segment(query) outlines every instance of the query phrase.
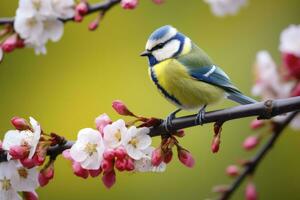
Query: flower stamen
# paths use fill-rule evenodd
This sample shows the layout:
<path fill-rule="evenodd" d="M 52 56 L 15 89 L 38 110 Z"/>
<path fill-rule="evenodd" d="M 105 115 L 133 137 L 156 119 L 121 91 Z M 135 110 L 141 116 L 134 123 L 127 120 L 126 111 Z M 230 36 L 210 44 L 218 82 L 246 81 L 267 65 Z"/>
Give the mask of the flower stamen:
<path fill-rule="evenodd" d="M 0 180 L 0 182 L 2 185 L 2 190 L 8 191 L 11 187 L 12 185 L 11 186 L 11 181 L 5 177 L 4 178 L 3 180 Z"/>
<path fill-rule="evenodd" d="M 85 147 L 84 151 L 90 155 L 88 156 L 92 156 L 94 152 L 95 154 L 97 152 L 97 151 L 96 147 L 97 149 L 97 144 L 89 143 L 87 143 Z"/>

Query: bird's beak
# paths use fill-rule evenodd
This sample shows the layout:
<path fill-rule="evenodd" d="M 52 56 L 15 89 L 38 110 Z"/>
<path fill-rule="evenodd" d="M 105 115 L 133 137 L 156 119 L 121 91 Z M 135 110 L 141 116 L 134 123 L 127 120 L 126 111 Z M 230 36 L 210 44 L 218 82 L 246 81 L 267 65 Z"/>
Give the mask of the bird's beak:
<path fill-rule="evenodd" d="M 151 55 L 151 52 L 147 50 L 143 51 L 140 55 L 141 56 L 146 56 Z"/>

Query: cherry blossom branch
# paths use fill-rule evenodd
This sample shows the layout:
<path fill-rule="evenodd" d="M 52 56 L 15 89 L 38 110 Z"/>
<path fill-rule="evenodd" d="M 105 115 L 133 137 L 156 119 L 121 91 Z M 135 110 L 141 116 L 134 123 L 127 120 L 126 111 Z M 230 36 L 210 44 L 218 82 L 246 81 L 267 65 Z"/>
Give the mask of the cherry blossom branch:
<path fill-rule="evenodd" d="M 249 161 L 244 169 L 244 170 L 235 180 L 224 192 L 220 198 L 220 200 L 225 200 L 229 199 L 247 177 L 253 175 L 257 167 L 261 162 L 262 160 L 266 155 L 272 148 L 275 143 L 283 132 L 283 131 L 288 125 L 297 115 L 300 112 L 296 111 L 289 115 L 283 122 L 275 124 L 274 131 L 268 141 L 261 148 L 253 158 Z"/>
<path fill-rule="evenodd" d="M 270 100 L 264 102 L 260 102 L 253 104 L 237 106 L 232 108 L 210 112 L 206 112 L 203 124 L 215 122 L 223 122 L 235 119 L 248 117 L 253 116 L 257 116 L 261 119 L 268 119 L 274 116 L 298 110 L 300 110 L 300 97 L 291 97 L 293 98 Z M 176 131 L 181 129 L 199 125 L 196 121 L 196 115 L 186 116 L 177 118 L 172 121 L 172 127 L 169 128 L 170 132 L 166 130 L 164 125 L 164 121 L 162 119 L 160 125 L 152 127 L 149 134 L 152 137 L 164 135 L 169 134 Z M 64 144 L 51 147 L 48 151 L 48 155 L 53 155 L 54 157 L 62 153 L 65 149 L 69 149 L 73 145 L 73 141 L 69 141 Z"/>
<path fill-rule="evenodd" d="M 117 4 L 122 0 L 106 0 L 106 1 L 98 3 L 92 4 L 88 4 L 88 9 L 86 14 L 85 15 L 91 14 L 96 12 L 101 11 L 105 12 L 111 8 L 115 5 Z M 14 18 L 12 17 L 10 18 L 0 18 L 0 25 L 13 24 L 14 20 Z M 61 21 L 65 22 L 72 21 L 75 19 L 72 17 L 73 18 L 61 19 Z"/>

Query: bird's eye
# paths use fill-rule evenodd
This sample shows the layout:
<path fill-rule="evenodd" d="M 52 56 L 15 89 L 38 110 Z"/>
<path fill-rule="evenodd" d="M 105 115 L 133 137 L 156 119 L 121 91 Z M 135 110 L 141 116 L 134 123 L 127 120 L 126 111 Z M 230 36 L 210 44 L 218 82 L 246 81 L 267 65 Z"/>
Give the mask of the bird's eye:
<path fill-rule="evenodd" d="M 158 43 L 160 44 L 156 45 L 156 48 L 159 49 L 163 48 L 164 44 L 162 43 Z"/>

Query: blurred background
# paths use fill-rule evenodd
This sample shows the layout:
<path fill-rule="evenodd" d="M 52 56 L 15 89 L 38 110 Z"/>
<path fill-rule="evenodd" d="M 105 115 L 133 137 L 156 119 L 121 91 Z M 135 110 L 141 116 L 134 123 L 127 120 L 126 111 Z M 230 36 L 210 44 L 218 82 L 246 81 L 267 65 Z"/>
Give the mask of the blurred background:
<path fill-rule="evenodd" d="M 0 66 L 0 138 L 11 128 L 10 119 L 16 115 L 27 118 L 32 115 L 39 121 L 46 132 L 55 132 L 71 140 L 75 139 L 80 128 L 94 127 L 94 118 L 106 111 L 114 120 L 119 118 L 111 108 L 111 102 L 116 99 L 122 99 L 135 113 L 164 118 L 175 108 L 164 99 L 159 94 L 148 78 L 147 60 L 138 56 L 143 49 L 149 34 L 155 29 L 166 24 L 171 24 L 187 35 L 207 52 L 228 74 L 236 85 L 249 96 L 253 79 L 252 67 L 257 51 L 265 49 L 271 52 L 276 61 L 281 62 L 278 48 L 280 32 L 290 24 L 300 24 L 299 0 L 250 0 L 248 6 L 240 11 L 237 16 L 221 18 L 216 17 L 212 14 L 208 5 L 198 0 L 181 1 L 169 0 L 159 6 L 154 4 L 149 0 L 141 0 L 138 8 L 132 11 L 125 11 L 119 5 L 108 12 L 97 31 L 91 32 L 87 30 L 88 22 L 94 19 L 95 15 L 87 17 L 82 24 L 66 23 L 64 36 L 59 43 L 47 43 L 48 54 L 44 56 L 36 56 L 32 49 L 19 50 L 5 57 L 4 61 Z M 168 167 L 166 172 L 161 174 L 147 173 L 143 174 L 117 173 L 117 184 L 108 191 L 102 184 L 100 178 L 83 180 L 72 174 L 70 163 L 60 157 L 56 162 L 55 179 L 46 187 L 38 190 L 41 200 L 54 199 L 138 199 L 203 199 L 215 196 L 210 190 L 214 185 L 232 182 L 224 173 L 226 166 L 234 163 L 240 158 L 249 158 L 254 152 L 247 153 L 242 149 L 241 144 L 245 137 L 251 133 L 249 126 L 250 119 L 242 119 L 226 123 L 223 129 L 221 151 L 214 156 L 209 150 L 213 133 L 212 124 L 188 129 L 184 138 L 180 140 L 182 145 L 192 152 L 196 160 L 196 166 L 192 169 L 185 168 L 175 159 Z M 299 199 L 300 162 L 298 158 L 300 135 L 288 129 L 258 169 L 254 179 L 261 199 Z M 18 4 L 18 0 L 1 0 L 0 17 L 13 16 Z M 209 107 L 210 110 L 236 105 L 225 100 L 216 107 Z M 244 190 L 243 185 L 232 199 L 242 199 Z M 154 138 L 154 145 L 158 145 L 160 138 Z M 191 114 L 186 112 L 181 114 Z"/>

